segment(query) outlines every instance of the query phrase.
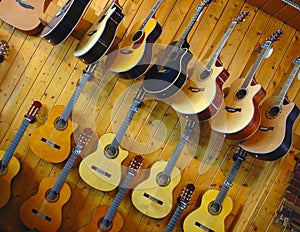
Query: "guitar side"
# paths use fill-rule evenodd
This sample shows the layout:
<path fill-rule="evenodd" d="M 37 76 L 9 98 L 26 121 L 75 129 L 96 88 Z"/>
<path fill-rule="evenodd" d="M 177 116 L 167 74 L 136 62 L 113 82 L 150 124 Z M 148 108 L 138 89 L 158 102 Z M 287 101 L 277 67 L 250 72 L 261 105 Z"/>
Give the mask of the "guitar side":
<path fill-rule="evenodd" d="M 12 156 L 10 162 L 9 162 L 5 172 L 1 174 L 0 175 L 0 187 L 1 185 L 0 193 L 0 208 L 1 208 L 6 205 L 10 198 L 11 192 L 11 182 L 13 178 L 17 175 L 20 169 L 20 164 L 16 157 L 14 156 Z M 1 160 L 5 153 L 5 151 L 1 150 L 0 151 L 0 158 Z"/>
<path fill-rule="evenodd" d="M 29 138 L 29 144 L 30 148 L 36 155 L 45 160 L 52 163 L 59 163 L 65 160 L 69 156 L 71 149 L 71 136 L 73 132 L 78 128 L 78 124 L 73 122 L 69 119 L 68 119 L 66 128 L 62 130 L 57 130 L 54 125 L 55 125 L 55 121 L 59 118 L 62 113 L 65 106 L 59 105 L 53 107 L 50 111 L 48 115 L 47 121 L 43 125 L 39 127 L 33 132 Z M 53 144 L 49 144 L 50 141 Z"/>
<path fill-rule="evenodd" d="M 93 213 L 92 218 L 88 225 L 85 226 L 78 230 L 78 232 L 98 232 L 98 231 L 100 224 L 104 218 L 109 208 L 109 206 L 100 205 L 95 209 Z M 124 220 L 121 214 L 117 211 L 112 220 L 110 229 L 104 231 L 115 232 L 120 232 L 124 224 Z"/>
<path fill-rule="evenodd" d="M 170 178 L 171 178 L 170 183 L 166 186 L 162 187 L 157 184 L 156 179 L 157 175 L 163 171 L 167 163 L 166 161 L 157 161 L 152 165 L 149 178 L 135 187 L 135 188 L 132 192 L 132 202 L 136 209 L 137 209 L 144 214 L 150 217 L 158 219 L 167 216 L 170 212 L 172 208 L 173 204 L 173 192 L 174 188 L 178 185 L 181 179 L 181 175 L 180 170 L 176 167 L 172 170 Z"/>
<path fill-rule="evenodd" d="M 110 159 L 105 156 L 104 149 L 111 144 L 115 136 L 116 135 L 112 133 L 108 133 L 101 136 L 98 142 L 98 146 L 96 151 L 90 154 L 81 161 L 79 167 L 79 172 L 80 176 L 87 184 L 96 189 L 103 191 L 110 191 L 116 188 L 119 184 L 121 180 L 121 164 L 128 155 L 128 151 L 124 150 L 119 147 L 119 153 L 117 157 L 113 159 Z"/>
<path fill-rule="evenodd" d="M 67 202 L 71 196 L 71 188 L 65 182 L 60 191 L 57 201 L 53 202 L 48 202 L 45 197 L 49 191 L 56 181 L 56 178 L 49 177 L 43 179 L 40 184 L 37 194 L 33 196 L 27 200 L 23 203 L 20 209 L 20 217 L 25 226 L 31 229 L 36 228 L 38 231 L 49 232 L 57 231 L 60 227 L 62 222 L 62 208 Z"/>
<path fill-rule="evenodd" d="M 209 206 L 216 198 L 219 192 L 220 191 L 212 189 L 205 192 L 202 198 L 201 205 L 200 207 L 189 214 L 185 219 L 183 223 L 183 230 L 187 232 L 194 231 L 206 231 L 225 232 L 225 219 L 231 212 L 233 207 L 233 203 L 230 197 L 226 196 L 222 204 L 222 209 L 220 213 L 216 215 L 211 214 L 208 210 Z"/>

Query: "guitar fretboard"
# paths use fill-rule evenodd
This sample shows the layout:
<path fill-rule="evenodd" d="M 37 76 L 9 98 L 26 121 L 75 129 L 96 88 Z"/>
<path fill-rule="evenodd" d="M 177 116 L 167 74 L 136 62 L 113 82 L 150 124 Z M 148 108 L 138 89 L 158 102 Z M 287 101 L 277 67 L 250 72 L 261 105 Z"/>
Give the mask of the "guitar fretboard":
<path fill-rule="evenodd" d="M 141 26 L 139 27 L 139 31 L 143 31 L 145 26 L 155 13 L 160 5 L 161 5 L 162 1 L 163 0 L 158 0 L 152 9 L 149 14 L 143 22 Z"/>

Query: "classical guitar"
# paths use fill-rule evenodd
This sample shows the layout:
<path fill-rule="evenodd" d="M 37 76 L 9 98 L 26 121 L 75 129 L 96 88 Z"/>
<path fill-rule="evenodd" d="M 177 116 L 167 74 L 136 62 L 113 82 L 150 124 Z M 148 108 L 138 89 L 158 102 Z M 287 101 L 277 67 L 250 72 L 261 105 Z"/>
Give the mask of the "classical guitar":
<path fill-rule="evenodd" d="M 93 63 L 99 60 L 108 50 L 111 46 L 114 40 L 116 35 L 116 31 L 122 20 L 124 16 L 122 12 L 122 8 L 119 4 L 117 0 L 113 0 L 112 2 L 104 12 L 101 16 L 99 21 L 95 22 L 93 26 L 87 31 L 81 40 L 74 52 L 74 56 L 79 58 L 83 62 L 87 64 Z"/>
<path fill-rule="evenodd" d="M 0 62 L 1 64 L 4 60 L 4 57 L 6 54 L 9 48 L 9 47 L 8 43 L 4 40 L 0 40 Z"/>
<path fill-rule="evenodd" d="M 60 105 L 54 106 L 51 110 L 48 115 L 47 120 L 43 125 L 39 127 L 33 132 L 29 138 L 29 145 L 34 154 L 47 161 L 53 163 L 59 163 L 65 160 L 69 155 L 71 150 L 71 146 L 72 140 L 71 136 L 78 126 L 77 123 L 71 121 L 70 116 L 74 106 L 79 97 L 82 90 L 87 81 L 93 78 L 93 73 L 96 68 L 96 64 L 89 65 L 83 72 L 83 75 L 78 86 L 77 87 L 66 106 Z"/>
<path fill-rule="evenodd" d="M 300 113 L 299 109 L 296 104 L 285 99 L 286 94 L 296 75 L 299 69 L 300 63 L 300 56 L 294 62 L 294 67 L 290 75 L 278 96 L 272 96 L 268 98 L 261 104 L 259 108 L 261 116 L 261 122 L 257 131 L 249 138 L 242 143 L 241 147 L 254 157 L 258 159 L 270 161 L 277 160 L 281 158 L 288 153 L 292 143 L 292 132 L 293 126 Z"/>
<path fill-rule="evenodd" d="M 45 39 L 53 45 L 56 45 L 63 42 L 64 40 L 68 38 L 77 25 L 84 14 L 90 3 L 90 0 L 67 0 L 65 4 L 62 7 L 51 20 L 44 28 L 41 33 L 41 37 Z"/>
<path fill-rule="evenodd" d="M 125 150 L 119 147 L 122 139 L 129 125 L 132 120 L 134 115 L 138 110 L 141 105 L 143 100 L 145 96 L 145 91 L 141 88 L 139 88 L 133 100 L 132 105 L 125 118 L 117 133 L 118 134 L 108 133 L 101 136 L 98 142 L 98 146 L 96 151 L 92 153 L 87 156 L 80 162 L 79 169 L 79 173 L 82 179 L 83 180 L 92 187 L 102 191 L 111 191 L 119 185 L 121 178 L 121 164 L 128 155 L 128 151 Z"/>
<path fill-rule="evenodd" d="M 177 161 L 184 146 L 189 139 L 189 137 L 193 130 L 195 123 L 193 120 L 188 120 L 184 131 L 182 135 L 180 140 L 168 161 L 157 161 L 152 165 L 149 178 L 139 184 L 135 188 L 132 193 L 132 202 L 136 209 L 148 216 L 157 219 L 162 218 L 169 214 L 172 208 L 173 202 L 173 192 L 174 188 L 178 185 L 181 179 L 181 173 L 179 169 L 175 166 Z"/>
<path fill-rule="evenodd" d="M 171 96 L 178 92 L 182 88 L 186 81 L 187 77 L 187 67 L 189 62 L 193 56 L 189 49 L 189 45 L 187 39 L 189 33 L 196 21 L 198 21 L 205 6 L 209 5 L 213 0 L 205 0 L 197 7 L 196 12 L 189 23 L 186 29 L 178 41 L 174 41 L 167 47 L 165 52 L 161 60 L 150 68 L 145 75 L 143 83 L 144 89 L 148 92 L 156 95 L 161 98 L 166 98 Z"/>
<path fill-rule="evenodd" d="M 262 49 L 252 68 L 250 70 L 246 78 L 240 78 L 233 81 L 221 107 L 210 122 L 211 128 L 215 131 L 225 135 L 226 138 L 233 140 L 243 140 L 251 136 L 258 129 L 260 122 L 260 113 L 258 107 L 259 104 L 263 99 L 266 93 L 260 84 L 251 85 L 254 75 L 262 61 L 271 51 L 271 46 L 279 37 L 282 33 L 282 30 L 278 30 L 273 33 L 271 37 L 267 38 L 266 42 L 262 45 Z"/>
<path fill-rule="evenodd" d="M 7 150 L 6 151 L 0 150 L 0 187 L 1 185 L 0 192 L 0 208 L 4 206 L 8 201 L 10 197 L 10 191 L 11 193 L 10 184 L 12 179 L 16 176 L 20 169 L 20 164 L 16 157 L 13 155 L 19 143 L 29 124 L 34 122 L 36 115 L 40 109 L 42 105 L 39 101 L 34 101 L 26 115 L 24 117 L 22 124 L 17 133 L 11 142 Z"/>
<path fill-rule="evenodd" d="M 65 183 L 67 177 L 72 168 L 74 163 L 83 150 L 90 139 L 92 135 L 92 130 L 89 128 L 87 128 L 82 131 L 80 135 L 76 141 L 76 144 L 72 150 L 71 154 L 65 165 L 57 178 L 53 177 L 48 177 L 43 179 L 40 184 L 37 194 L 28 199 L 21 205 L 20 210 L 20 216 L 21 220 L 27 228 L 45 232 L 50 232 L 57 231 L 61 225 L 62 219 L 62 208 L 67 202 L 71 196 L 71 189 L 69 185 Z"/>
<path fill-rule="evenodd" d="M 168 223 L 164 231 L 165 232 L 172 232 L 176 225 L 182 213 L 188 206 L 190 204 L 192 195 L 195 189 L 194 185 L 192 184 L 188 184 L 182 192 L 180 196 L 177 201 L 178 203 L 178 205 L 176 209 Z"/>
<path fill-rule="evenodd" d="M 117 232 L 121 231 L 122 227 L 123 227 L 124 221 L 122 216 L 117 210 L 127 191 L 133 179 L 136 175 L 143 162 L 142 156 L 136 155 L 131 161 L 128 168 L 128 172 L 125 178 L 120 186 L 117 194 L 114 199 L 112 203 L 109 207 L 101 205 L 95 209 L 90 223 L 86 226 L 79 230 L 78 232 L 93 232 L 104 231 Z"/>
<path fill-rule="evenodd" d="M 222 186 L 221 190 L 211 189 L 205 192 L 202 198 L 201 205 L 199 208 L 192 212 L 186 217 L 184 221 L 183 226 L 184 231 L 188 232 L 193 231 L 202 231 L 221 232 L 225 232 L 225 227 L 224 223 L 225 219 L 231 211 L 233 207 L 233 203 L 231 198 L 226 194 L 231 187 L 234 179 L 239 169 L 247 154 L 244 150 L 239 147 L 237 153 L 233 157 L 235 162 Z"/>
<path fill-rule="evenodd" d="M 195 69 L 192 76 L 189 79 L 186 84 L 182 87 L 181 91 L 184 95 L 184 97 L 180 97 L 176 95 L 173 97 L 171 105 L 174 110 L 183 114 L 197 114 L 200 121 L 204 121 L 209 119 L 214 116 L 216 112 L 220 109 L 220 105 L 222 104 L 223 100 L 222 86 L 229 76 L 228 72 L 222 65 L 218 58 L 229 37 L 233 31 L 236 25 L 244 21 L 247 16 L 249 15 L 249 11 L 242 11 L 237 17 L 233 19 L 231 25 L 225 33 L 219 45 L 207 64 L 203 69 L 202 65 L 195 65 Z M 191 102 L 191 105 L 187 104 L 187 100 Z"/>
<path fill-rule="evenodd" d="M 146 71 L 149 66 L 151 62 L 152 56 L 152 49 L 153 45 L 159 37 L 162 31 L 162 28 L 157 21 L 153 16 L 162 2 L 162 0 L 158 0 L 152 9 L 147 17 L 143 20 L 137 22 L 133 27 L 129 33 L 125 38 L 120 44 L 118 50 L 109 54 L 106 65 L 110 71 L 118 73 L 122 78 L 129 79 L 135 79 L 141 76 Z"/>
<path fill-rule="evenodd" d="M 28 34 L 36 34 L 40 32 L 43 28 L 39 17 L 45 10 L 51 1 L 52 0 L 0 0 L 0 18 L 7 23 L 16 28 Z"/>

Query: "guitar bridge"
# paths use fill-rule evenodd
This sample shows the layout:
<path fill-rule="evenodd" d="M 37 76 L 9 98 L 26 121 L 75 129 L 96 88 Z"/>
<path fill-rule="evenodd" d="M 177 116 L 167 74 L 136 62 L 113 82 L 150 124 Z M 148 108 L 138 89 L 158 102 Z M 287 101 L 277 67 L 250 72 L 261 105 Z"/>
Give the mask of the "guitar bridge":
<path fill-rule="evenodd" d="M 195 224 L 195 225 L 204 230 L 208 232 L 215 232 L 215 231 L 210 229 L 202 224 L 196 221 Z"/>
<path fill-rule="evenodd" d="M 274 128 L 275 127 L 269 127 L 259 126 L 259 130 L 263 131 L 267 131 L 272 130 L 273 132 Z"/>
<path fill-rule="evenodd" d="M 143 196 L 147 198 L 160 205 L 163 205 L 163 201 L 160 200 L 146 193 L 144 193 Z"/>
<path fill-rule="evenodd" d="M 241 112 L 241 108 L 234 108 L 226 106 L 225 106 L 224 110 L 225 108 L 226 111 L 230 113 Z"/>
<path fill-rule="evenodd" d="M 42 213 L 35 209 L 32 209 L 32 212 L 38 216 L 44 219 L 45 220 L 49 221 L 50 222 L 52 220 L 51 217 L 48 216 Z"/>
<path fill-rule="evenodd" d="M 44 142 L 52 147 L 57 148 L 55 149 L 59 149 L 62 148 L 58 145 L 44 138 L 41 138 L 41 141 Z"/>
<path fill-rule="evenodd" d="M 110 178 L 111 176 L 112 175 L 108 173 L 97 167 L 93 165 L 92 164 L 91 169 L 105 176 Z"/>

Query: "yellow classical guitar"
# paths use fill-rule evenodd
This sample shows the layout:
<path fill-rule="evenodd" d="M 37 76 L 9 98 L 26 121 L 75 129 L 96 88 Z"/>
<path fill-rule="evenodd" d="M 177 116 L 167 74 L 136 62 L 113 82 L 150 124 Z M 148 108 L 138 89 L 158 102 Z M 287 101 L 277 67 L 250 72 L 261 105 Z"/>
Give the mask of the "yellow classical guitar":
<path fill-rule="evenodd" d="M 84 72 L 79 84 L 70 99 L 66 106 L 58 105 L 53 107 L 48 115 L 47 121 L 41 126 L 36 129 L 31 135 L 29 139 L 29 145 L 34 154 L 47 161 L 53 163 L 59 163 L 65 160 L 69 156 L 71 149 L 72 139 L 71 137 L 73 133 L 77 128 L 78 124 L 72 121 L 70 118 L 71 113 L 76 102 L 79 97 L 82 90 L 87 81 L 93 77 L 93 73 L 98 64 L 93 64 L 88 66 Z"/>
<path fill-rule="evenodd" d="M 23 135 L 29 124 L 35 120 L 35 117 L 42 105 L 39 101 L 34 101 L 32 105 L 27 113 L 24 117 L 22 124 L 17 133 L 11 142 L 7 150 L 6 151 L 0 150 L 0 204 L 0 208 L 7 204 L 10 197 L 11 190 L 10 186 L 12 179 L 16 176 L 20 169 L 20 164 L 16 157 L 13 155 Z"/>
<path fill-rule="evenodd" d="M 212 232 L 225 232 L 225 226 L 224 222 L 226 218 L 232 210 L 233 206 L 232 199 L 226 194 L 232 185 L 232 183 L 242 163 L 245 159 L 247 153 L 239 147 L 238 152 L 234 156 L 235 162 L 228 175 L 220 191 L 213 189 L 211 189 L 205 192 L 202 198 L 201 205 L 199 208 L 189 214 L 185 219 L 183 224 L 183 228 L 185 232 L 209 231 Z"/>
<path fill-rule="evenodd" d="M 183 148 L 194 128 L 195 122 L 191 120 L 188 120 L 185 130 L 172 155 L 168 161 L 157 161 L 152 165 L 149 178 L 139 184 L 135 188 L 132 193 L 132 202 L 135 207 L 141 212 L 146 215 L 153 218 L 162 218 L 169 214 L 172 208 L 173 202 L 173 192 L 174 188 L 178 185 L 181 179 L 181 174 L 179 169 L 175 165 Z"/>
<path fill-rule="evenodd" d="M 30 229 L 34 229 L 42 232 L 53 232 L 58 230 L 62 222 L 62 208 L 67 202 L 71 196 L 71 189 L 69 185 L 65 183 L 65 181 L 72 167 L 78 156 L 84 148 L 87 143 L 90 139 L 92 132 L 90 128 L 85 128 L 81 133 L 76 142 L 76 146 L 73 148 L 72 153 L 62 170 L 60 174 L 57 178 L 51 177 L 44 178 L 41 182 L 38 190 L 37 194 L 33 196 L 27 200 L 21 205 L 20 212 L 20 217 L 22 222 Z"/>
<path fill-rule="evenodd" d="M 112 133 L 107 133 L 101 136 L 98 142 L 98 146 L 96 151 L 90 154 L 82 160 L 79 166 L 79 173 L 81 177 L 86 183 L 95 188 L 102 191 L 111 191 L 119 185 L 121 178 L 121 164 L 128 155 L 128 151 L 118 147 L 134 115 L 137 111 L 141 104 L 143 100 L 145 95 L 145 91 L 141 88 L 139 88 L 136 94 L 131 107 L 126 116 L 123 122 L 116 135 Z"/>

